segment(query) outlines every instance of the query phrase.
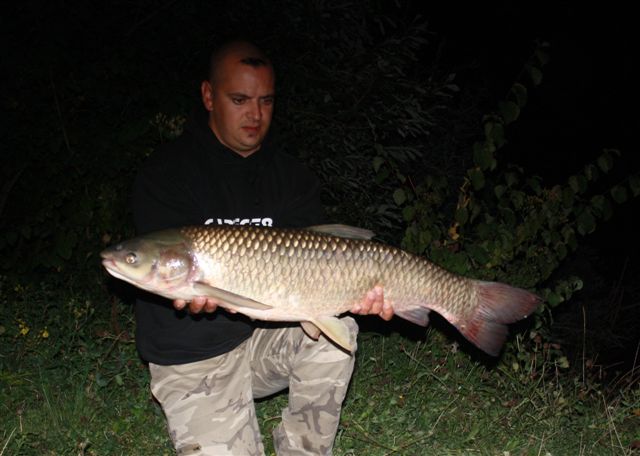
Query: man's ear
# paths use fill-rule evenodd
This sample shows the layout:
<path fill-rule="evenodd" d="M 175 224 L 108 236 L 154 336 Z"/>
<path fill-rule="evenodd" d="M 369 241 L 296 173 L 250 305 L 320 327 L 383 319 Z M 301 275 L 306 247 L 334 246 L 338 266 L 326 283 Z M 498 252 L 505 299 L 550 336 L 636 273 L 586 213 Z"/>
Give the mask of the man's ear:
<path fill-rule="evenodd" d="M 210 82 L 205 80 L 201 84 L 201 95 L 203 104 L 206 110 L 210 112 L 213 110 L 213 89 Z"/>

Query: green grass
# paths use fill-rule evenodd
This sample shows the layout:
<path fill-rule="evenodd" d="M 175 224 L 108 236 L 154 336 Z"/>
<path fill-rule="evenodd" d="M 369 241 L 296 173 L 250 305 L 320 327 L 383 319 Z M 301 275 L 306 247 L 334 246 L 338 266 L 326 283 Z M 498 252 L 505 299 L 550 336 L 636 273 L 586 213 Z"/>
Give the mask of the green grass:
<path fill-rule="evenodd" d="M 530 343 L 510 346 L 500 362 L 490 367 L 473 359 L 439 331 L 430 329 L 425 338 L 416 341 L 395 332 L 385 335 L 365 331 L 361 334 L 354 377 L 345 403 L 334 452 L 338 455 L 634 455 L 633 445 L 640 441 L 640 390 L 638 377 L 630 373 L 605 389 L 589 369 L 566 367 L 566 360 L 556 348 Z M 133 329 L 130 307 L 112 298 L 97 284 L 91 295 L 62 283 L 16 284 L 2 280 L 2 309 L 0 327 L 0 455 L 173 455 L 161 410 L 149 394 L 147 369 L 138 359 L 131 336 Z M 280 410 L 287 405 L 285 394 L 257 403 L 257 413 L 264 432 L 267 454 L 274 454 L 269 431 L 279 422 Z"/>

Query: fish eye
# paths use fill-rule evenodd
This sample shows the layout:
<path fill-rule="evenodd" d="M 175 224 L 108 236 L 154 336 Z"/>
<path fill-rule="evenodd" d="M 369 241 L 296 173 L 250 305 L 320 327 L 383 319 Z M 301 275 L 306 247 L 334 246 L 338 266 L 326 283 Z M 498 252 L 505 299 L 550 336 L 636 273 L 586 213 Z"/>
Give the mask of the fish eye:
<path fill-rule="evenodd" d="M 125 260 L 127 264 L 132 264 L 136 263 L 137 259 L 137 255 L 133 252 L 129 252 L 125 257 Z"/>

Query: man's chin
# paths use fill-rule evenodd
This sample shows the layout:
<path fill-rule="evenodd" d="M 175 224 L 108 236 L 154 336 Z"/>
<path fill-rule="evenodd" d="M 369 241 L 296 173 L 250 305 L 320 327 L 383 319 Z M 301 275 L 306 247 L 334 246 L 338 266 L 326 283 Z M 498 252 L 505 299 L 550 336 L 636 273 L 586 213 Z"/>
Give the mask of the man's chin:
<path fill-rule="evenodd" d="M 252 154 L 260 149 L 261 144 L 261 140 L 260 142 L 256 141 L 255 143 L 248 143 L 246 142 L 236 149 L 232 149 L 236 152 L 241 155 L 245 157 Z"/>

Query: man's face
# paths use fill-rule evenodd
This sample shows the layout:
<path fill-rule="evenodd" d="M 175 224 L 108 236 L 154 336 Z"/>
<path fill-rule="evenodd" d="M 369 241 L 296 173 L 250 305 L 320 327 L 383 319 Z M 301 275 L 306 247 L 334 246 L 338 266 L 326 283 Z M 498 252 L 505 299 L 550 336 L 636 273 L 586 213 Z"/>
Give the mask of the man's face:
<path fill-rule="evenodd" d="M 254 67 L 240 62 L 237 56 L 232 55 L 223 60 L 218 70 L 214 81 L 204 81 L 201 87 L 202 99 L 206 109 L 210 112 L 209 119 L 209 125 L 221 143 L 245 157 L 251 154 L 259 149 L 269 128 L 272 118 L 274 98 L 274 74 L 271 66 L 262 66 Z"/>

